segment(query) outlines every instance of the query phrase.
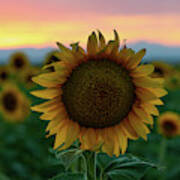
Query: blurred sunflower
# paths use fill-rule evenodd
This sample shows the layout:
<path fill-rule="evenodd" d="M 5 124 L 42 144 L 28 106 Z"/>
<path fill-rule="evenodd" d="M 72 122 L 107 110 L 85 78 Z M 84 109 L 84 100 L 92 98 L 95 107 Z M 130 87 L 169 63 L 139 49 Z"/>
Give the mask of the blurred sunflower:
<path fill-rule="evenodd" d="M 19 122 L 23 121 L 25 117 L 29 114 L 30 105 L 28 99 L 20 92 L 16 86 L 8 83 L 9 84 L 5 84 L 2 91 L 0 95 L 0 109 L 3 114 L 4 118 L 8 121 L 13 122 Z"/>
<path fill-rule="evenodd" d="M 150 131 L 145 124 L 153 124 L 153 119 L 152 115 L 158 115 L 159 113 L 155 105 L 160 105 L 164 103 L 158 98 L 168 93 L 162 88 L 163 79 L 159 78 L 152 78 L 148 76 L 154 71 L 153 65 L 138 65 L 145 54 L 145 48 L 136 53 L 132 49 L 124 48 L 119 51 L 119 37 L 116 31 L 114 31 L 115 39 L 106 43 L 103 35 L 100 31 L 98 40 L 94 31 L 89 37 L 87 45 L 87 53 L 77 43 L 73 45 L 71 50 L 60 43 L 57 43 L 60 49 L 59 56 L 60 62 L 52 63 L 55 72 L 43 73 L 38 76 L 33 78 L 33 81 L 48 89 L 34 91 L 30 92 L 35 96 L 50 100 L 42 104 L 32 107 L 32 110 L 45 113 L 39 117 L 43 120 L 51 120 L 47 126 L 48 136 L 56 135 L 54 148 L 60 150 L 68 148 L 78 137 L 81 144 L 81 149 L 92 150 L 101 150 L 111 155 L 115 154 L 117 156 L 126 152 L 128 139 L 137 139 L 139 136 L 147 140 L 147 135 Z"/>
<path fill-rule="evenodd" d="M 170 90 L 175 89 L 180 89 L 180 72 L 176 70 L 175 69 L 173 75 L 166 79 L 165 86 L 167 89 L 172 89 Z"/>
<path fill-rule="evenodd" d="M 14 72 L 22 72 L 26 70 L 29 66 L 29 61 L 27 56 L 22 52 L 16 52 L 12 54 L 10 58 L 9 63 L 10 69 Z"/>
<path fill-rule="evenodd" d="M 56 57 L 56 53 L 59 53 L 59 51 L 55 50 L 50 52 L 46 55 L 44 63 L 44 65 L 47 65 L 52 63 L 55 62 L 59 61 L 60 60 Z"/>
<path fill-rule="evenodd" d="M 160 116 L 158 121 L 159 129 L 160 133 L 166 137 L 173 137 L 179 135 L 180 135 L 180 117 L 177 113 L 171 112 L 166 112 L 164 113 Z"/>
<path fill-rule="evenodd" d="M 5 82 L 9 79 L 10 73 L 7 67 L 5 66 L 0 66 L 0 83 L 4 83 Z"/>
<path fill-rule="evenodd" d="M 167 78 L 171 76 L 173 72 L 173 67 L 170 65 L 162 61 L 153 61 L 152 63 L 154 66 L 154 72 L 152 73 L 152 77 L 160 77 Z"/>
<path fill-rule="evenodd" d="M 32 81 L 32 77 L 38 74 L 40 70 L 38 69 L 40 68 L 32 67 L 30 68 L 26 71 L 23 73 L 22 77 L 22 81 L 25 85 L 26 88 L 30 88 L 34 87 L 35 83 Z"/>
<path fill-rule="evenodd" d="M 57 56 L 57 54 L 60 52 L 56 50 L 49 52 L 46 56 L 45 58 L 44 65 L 48 65 L 55 62 L 60 61 L 60 60 Z M 52 72 L 54 71 L 54 70 L 53 66 L 49 67 L 45 69 L 49 71 Z"/>

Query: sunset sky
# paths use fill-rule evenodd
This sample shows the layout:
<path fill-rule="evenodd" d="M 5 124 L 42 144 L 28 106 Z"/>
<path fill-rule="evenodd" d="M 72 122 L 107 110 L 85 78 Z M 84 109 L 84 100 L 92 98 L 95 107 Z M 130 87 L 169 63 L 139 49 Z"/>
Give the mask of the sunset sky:
<path fill-rule="evenodd" d="M 54 46 L 56 41 L 60 41 L 68 45 L 70 43 L 79 41 L 84 46 L 88 36 L 92 30 L 100 29 L 109 40 L 113 35 L 113 29 L 117 29 L 122 40 L 127 38 L 127 42 L 132 43 L 140 41 L 146 41 L 152 43 L 157 43 L 170 46 L 180 46 L 180 0 L 157 0 L 159 1 L 151 0 L 101 0 L 64 0 L 8 0 L 4 1 L 1 1 L 0 12 L 1 12 L 0 19 L 0 49 L 18 48 L 27 47 L 41 47 Z"/>

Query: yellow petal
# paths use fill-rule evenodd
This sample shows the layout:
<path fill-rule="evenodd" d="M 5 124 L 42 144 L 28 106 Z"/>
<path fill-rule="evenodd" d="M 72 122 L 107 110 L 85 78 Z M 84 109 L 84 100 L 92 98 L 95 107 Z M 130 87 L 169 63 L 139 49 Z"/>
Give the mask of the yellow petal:
<path fill-rule="evenodd" d="M 66 63 L 61 61 L 62 62 L 59 62 L 53 63 L 54 68 L 59 77 L 58 79 L 65 77 L 67 77 L 69 74 L 71 70 L 72 69 L 68 66 L 70 65 Z"/>
<path fill-rule="evenodd" d="M 56 127 L 57 127 L 57 125 L 61 122 L 58 120 L 53 120 L 49 122 L 47 128 L 46 126 L 46 131 L 48 131 L 53 128 Z"/>
<path fill-rule="evenodd" d="M 119 156 L 120 152 L 120 146 L 118 141 L 118 137 L 114 136 L 114 149 L 113 153 L 117 158 Z"/>
<path fill-rule="evenodd" d="M 59 111 L 57 110 L 49 112 L 48 112 L 41 115 L 40 118 L 42 120 L 51 120 L 55 118 L 59 113 Z"/>
<path fill-rule="evenodd" d="M 122 128 L 118 127 L 116 127 L 115 130 L 117 134 L 119 144 L 121 148 L 121 153 L 124 154 L 127 148 L 127 138 L 125 133 L 124 132 Z"/>
<path fill-rule="evenodd" d="M 66 54 L 67 58 L 68 57 L 74 58 L 73 53 L 69 48 L 65 47 L 62 43 L 58 42 L 57 41 L 57 45 L 60 49 L 61 50 L 59 54 L 64 53 L 62 54 Z"/>
<path fill-rule="evenodd" d="M 58 85 L 63 83 L 64 81 L 65 83 L 66 78 L 59 78 L 59 77 L 58 73 L 54 72 L 50 72 L 52 73 L 46 73 L 33 77 L 32 80 L 36 83 L 42 86 L 47 87 L 54 87 L 58 86 Z"/>
<path fill-rule="evenodd" d="M 95 146 L 96 148 L 97 144 L 97 137 L 94 129 L 92 128 L 87 128 L 84 135 L 84 144 L 85 142 L 89 150 L 93 150 Z"/>
<path fill-rule="evenodd" d="M 114 30 L 114 38 L 115 36 L 114 40 L 118 43 L 117 44 L 119 48 L 120 41 L 119 36 L 116 30 Z"/>
<path fill-rule="evenodd" d="M 56 98 L 51 100 L 38 105 L 36 105 L 30 108 L 34 111 L 41 112 L 47 112 L 53 109 L 58 106 L 59 107 L 63 105 L 62 103 L 61 105 L 61 101 L 60 97 L 58 97 Z"/>
<path fill-rule="evenodd" d="M 108 54 L 114 55 L 118 53 L 118 47 L 119 47 L 116 41 L 110 40 L 112 41 L 109 41 L 105 49 L 105 53 Z"/>
<path fill-rule="evenodd" d="M 61 120 L 63 121 L 59 121 L 58 125 L 51 128 L 46 136 L 47 137 L 54 135 L 60 132 L 61 128 L 63 127 L 66 122 L 66 120 Z"/>
<path fill-rule="evenodd" d="M 59 133 L 57 133 L 55 138 L 54 149 L 58 149 L 57 148 L 65 143 L 66 135 L 67 135 L 68 123 L 66 123 L 58 130 L 60 130 Z"/>
<path fill-rule="evenodd" d="M 108 42 L 105 52 L 107 54 L 115 55 L 118 54 L 119 50 L 119 42 L 120 42 L 118 34 L 115 29 L 114 32 L 115 39 Z"/>
<path fill-rule="evenodd" d="M 62 94 L 62 90 L 59 88 L 50 88 L 46 89 L 40 90 L 31 91 L 31 94 L 40 98 L 47 99 L 52 99 L 56 97 L 61 95 Z"/>
<path fill-rule="evenodd" d="M 157 99 L 157 97 L 153 92 L 146 88 L 137 88 L 135 94 L 136 92 L 136 94 L 139 100 L 140 99 L 142 101 L 146 102 L 152 100 Z"/>
<path fill-rule="evenodd" d="M 124 119 L 126 120 L 123 120 L 120 124 L 121 127 L 125 133 L 128 137 L 129 138 L 135 140 L 138 138 L 138 135 L 134 129 L 128 121 L 128 119 Z"/>
<path fill-rule="evenodd" d="M 38 78 L 41 79 L 39 80 L 44 79 L 48 81 L 57 81 L 59 78 L 59 74 L 55 72 L 50 72 L 48 73 L 44 73 L 34 77 L 33 79 L 36 78 L 36 79 Z"/>
<path fill-rule="evenodd" d="M 73 142 L 77 139 L 78 135 L 79 135 L 80 129 L 78 124 L 70 120 L 69 119 L 67 132 L 64 145 L 60 150 L 65 149 L 70 147 L 68 146 L 71 146 Z"/>
<path fill-rule="evenodd" d="M 102 147 L 103 152 L 105 152 L 109 155 L 112 156 L 113 155 L 114 147 L 114 142 L 111 136 L 111 130 L 110 132 L 109 128 L 105 128 L 104 127 L 103 132 L 104 143 Z"/>
<path fill-rule="evenodd" d="M 131 112 L 130 114 L 129 112 L 128 118 L 129 122 L 135 130 L 137 134 L 143 138 L 143 139 L 147 140 L 147 134 L 146 129 L 144 123 L 141 123 L 143 122 L 139 119 L 138 118 L 135 114 Z"/>
<path fill-rule="evenodd" d="M 154 100 L 153 100 L 148 103 L 150 103 L 154 105 L 163 105 L 164 104 L 162 100 L 158 99 Z"/>
<path fill-rule="evenodd" d="M 149 124 L 153 125 L 153 118 L 141 108 L 139 108 L 135 106 L 133 108 L 134 113 L 140 118 L 138 119 L 142 119 L 142 121 L 148 124 Z"/>
<path fill-rule="evenodd" d="M 135 69 L 133 69 L 135 70 L 131 72 L 130 75 L 134 77 L 137 77 L 146 76 L 150 74 L 154 71 L 154 66 L 150 64 L 146 65 L 141 65 Z"/>
<path fill-rule="evenodd" d="M 122 49 L 121 49 L 118 55 L 118 59 L 120 59 L 118 61 L 124 65 L 125 66 L 126 66 L 128 61 L 133 57 L 134 57 L 135 53 L 132 49 L 128 48 L 124 48 Z"/>
<path fill-rule="evenodd" d="M 98 31 L 99 39 L 99 49 L 101 50 L 105 48 L 106 44 L 105 39 L 103 35 L 100 31 Z"/>
<path fill-rule="evenodd" d="M 79 46 L 79 42 L 75 43 L 72 43 L 71 45 L 73 53 L 74 51 L 74 56 L 77 58 L 81 58 L 85 57 L 86 53 L 83 48 Z"/>
<path fill-rule="evenodd" d="M 157 97 L 161 97 L 167 95 L 168 93 L 165 89 L 159 88 L 149 88 L 149 90 L 153 92 Z"/>
<path fill-rule="evenodd" d="M 77 59 L 78 58 L 74 55 L 77 53 L 73 53 L 75 52 L 67 48 L 62 44 L 58 42 L 57 44 L 61 50 L 62 51 L 58 54 L 58 58 L 61 59 L 62 62 L 68 63 L 68 66 L 72 68 L 73 68 L 76 63 Z"/>
<path fill-rule="evenodd" d="M 129 69 L 133 69 L 137 67 L 136 66 L 140 63 L 146 52 L 146 51 L 147 50 L 143 49 L 139 51 L 135 54 L 135 55 L 128 63 L 126 67 Z"/>
<path fill-rule="evenodd" d="M 98 49 L 98 45 L 97 38 L 95 32 L 94 32 L 89 36 L 87 46 L 87 51 L 89 55 L 95 55 L 97 53 Z"/>
<path fill-rule="evenodd" d="M 55 87 L 60 83 L 58 82 L 59 83 L 56 82 L 48 81 L 45 79 L 39 79 L 38 77 L 34 77 L 32 78 L 33 82 L 34 82 L 44 87 L 50 87 L 48 88 Z"/>
<path fill-rule="evenodd" d="M 157 88 L 162 87 L 164 82 L 164 79 L 160 78 L 156 78 L 144 77 L 137 77 L 139 78 L 134 78 L 133 81 L 136 86 L 139 87 Z"/>
<path fill-rule="evenodd" d="M 143 103 L 142 106 L 143 109 L 144 107 L 144 110 L 150 114 L 157 116 L 159 115 L 159 111 L 158 110 L 153 104 L 149 103 Z"/>
<path fill-rule="evenodd" d="M 78 50 L 79 44 L 79 42 L 75 42 L 77 43 L 71 43 L 70 46 L 72 47 L 72 51 L 75 52 L 79 51 Z"/>
<path fill-rule="evenodd" d="M 83 127 L 81 127 L 80 130 L 80 134 L 79 139 L 81 143 L 81 144 L 80 148 L 84 150 L 86 150 L 90 147 L 85 143 L 88 141 L 84 140 L 87 138 L 84 138 L 84 136 L 87 130 L 87 128 Z"/>

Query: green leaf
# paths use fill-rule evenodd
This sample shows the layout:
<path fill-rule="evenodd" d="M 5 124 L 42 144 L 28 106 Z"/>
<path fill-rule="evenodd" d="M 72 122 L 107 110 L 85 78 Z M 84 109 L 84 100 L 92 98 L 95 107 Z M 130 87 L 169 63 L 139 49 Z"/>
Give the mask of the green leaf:
<path fill-rule="evenodd" d="M 122 156 L 117 159 L 113 160 L 105 167 L 103 175 L 105 177 L 109 180 L 139 180 L 144 176 L 146 172 L 149 168 L 153 168 L 158 167 L 153 164 L 148 162 L 143 161 L 133 156 Z"/>
<path fill-rule="evenodd" d="M 69 173 L 64 173 L 60 174 L 55 177 L 54 177 L 49 180 L 85 180 L 86 178 L 85 179 L 85 174 L 81 173 L 71 173 L 67 172 Z"/>
<path fill-rule="evenodd" d="M 0 172 L 0 179 L 3 180 L 10 180 L 6 175 Z"/>
<path fill-rule="evenodd" d="M 56 154 L 56 158 L 63 164 L 67 171 L 69 169 L 70 167 L 74 162 L 75 161 L 79 159 L 82 155 L 82 150 L 76 149 L 68 149 L 63 151 L 62 151 Z"/>
<path fill-rule="evenodd" d="M 111 157 L 106 154 L 107 153 L 98 153 L 97 158 L 97 163 L 100 168 L 104 169 L 112 160 L 117 159 L 115 157 Z"/>

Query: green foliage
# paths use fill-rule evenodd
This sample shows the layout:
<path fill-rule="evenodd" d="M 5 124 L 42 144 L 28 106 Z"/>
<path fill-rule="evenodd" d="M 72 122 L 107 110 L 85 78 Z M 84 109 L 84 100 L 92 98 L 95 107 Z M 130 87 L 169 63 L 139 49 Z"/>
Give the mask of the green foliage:
<path fill-rule="evenodd" d="M 131 155 L 120 156 L 119 158 L 114 157 L 110 157 L 106 154 L 102 153 L 98 153 L 97 155 L 96 170 L 97 170 L 96 175 L 97 179 L 102 180 L 139 180 L 145 175 L 146 171 L 150 168 L 157 168 L 154 164 L 140 160 L 140 159 Z M 64 171 L 60 172 L 57 176 L 53 177 L 52 180 L 58 180 L 62 178 L 66 179 L 67 178 L 74 180 L 78 177 L 84 180 L 88 177 L 88 167 L 85 168 L 85 166 L 90 166 L 88 165 L 92 163 L 88 161 L 90 160 L 93 161 L 93 157 L 91 152 L 87 151 L 82 151 L 78 149 L 74 148 L 71 149 L 62 151 L 63 152 L 55 152 L 57 160 L 64 166 L 65 172 Z M 88 178 L 88 180 L 90 179 L 92 178 Z"/>
<path fill-rule="evenodd" d="M 45 138 L 45 129 L 47 125 L 47 122 L 39 120 L 39 113 L 31 112 L 30 116 L 22 123 L 18 124 L 13 124 L 6 122 L 0 113 L 0 180 L 44 180 L 48 179 L 53 180 L 86 180 L 87 171 L 89 167 L 86 166 L 87 162 L 92 163 L 87 157 L 87 153 L 78 149 L 78 141 L 69 149 L 59 152 L 55 151 L 51 149 L 55 137 Z M 159 156 L 160 144 L 163 137 L 157 133 L 157 120 L 155 117 L 155 124 L 151 134 L 148 135 L 148 140 L 147 142 L 141 139 L 134 141 L 129 140 L 128 153 L 118 158 L 109 156 L 103 153 L 99 153 L 97 156 L 97 180 L 159 180 L 163 178 L 163 180 L 180 180 L 180 158 L 178 158 L 180 154 L 179 150 L 180 148 L 180 139 L 179 137 L 167 140 L 166 150 L 166 154 L 164 162 L 160 167 L 159 164 Z M 163 98 L 165 105 L 161 107 L 158 107 L 161 113 L 165 111 L 174 111 L 180 114 L 179 98 L 180 100 L 180 90 L 171 90 L 167 96 Z M 31 101 L 33 105 L 38 104 L 43 101 L 30 95 L 29 90 L 26 89 L 23 84 L 15 82 Z M 41 89 L 37 86 L 32 89 Z M 12 77 L 12 81 L 14 82 L 16 78 Z M 129 155 L 130 152 L 134 155 Z"/>
<path fill-rule="evenodd" d="M 117 180 L 115 179 L 122 180 L 139 180 L 145 175 L 146 171 L 150 168 L 154 168 L 156 167 L 154 164 L 143 161 L 133 156 L 129 157 L 125 156 L 123 156 L 119 158 L 114 160 L 107 165 L 104 170 L 104 174 L 105 178 L 103 179 L 112 180 Z"/>
<path fill-rule="evenodd" d="M 55 177 L 54 177 L 50 180 L 85 180 L 85 175 L 82 173 L 73 173 L 67 172 L 69 173 L 64 173 L 60 174 Z"/>

